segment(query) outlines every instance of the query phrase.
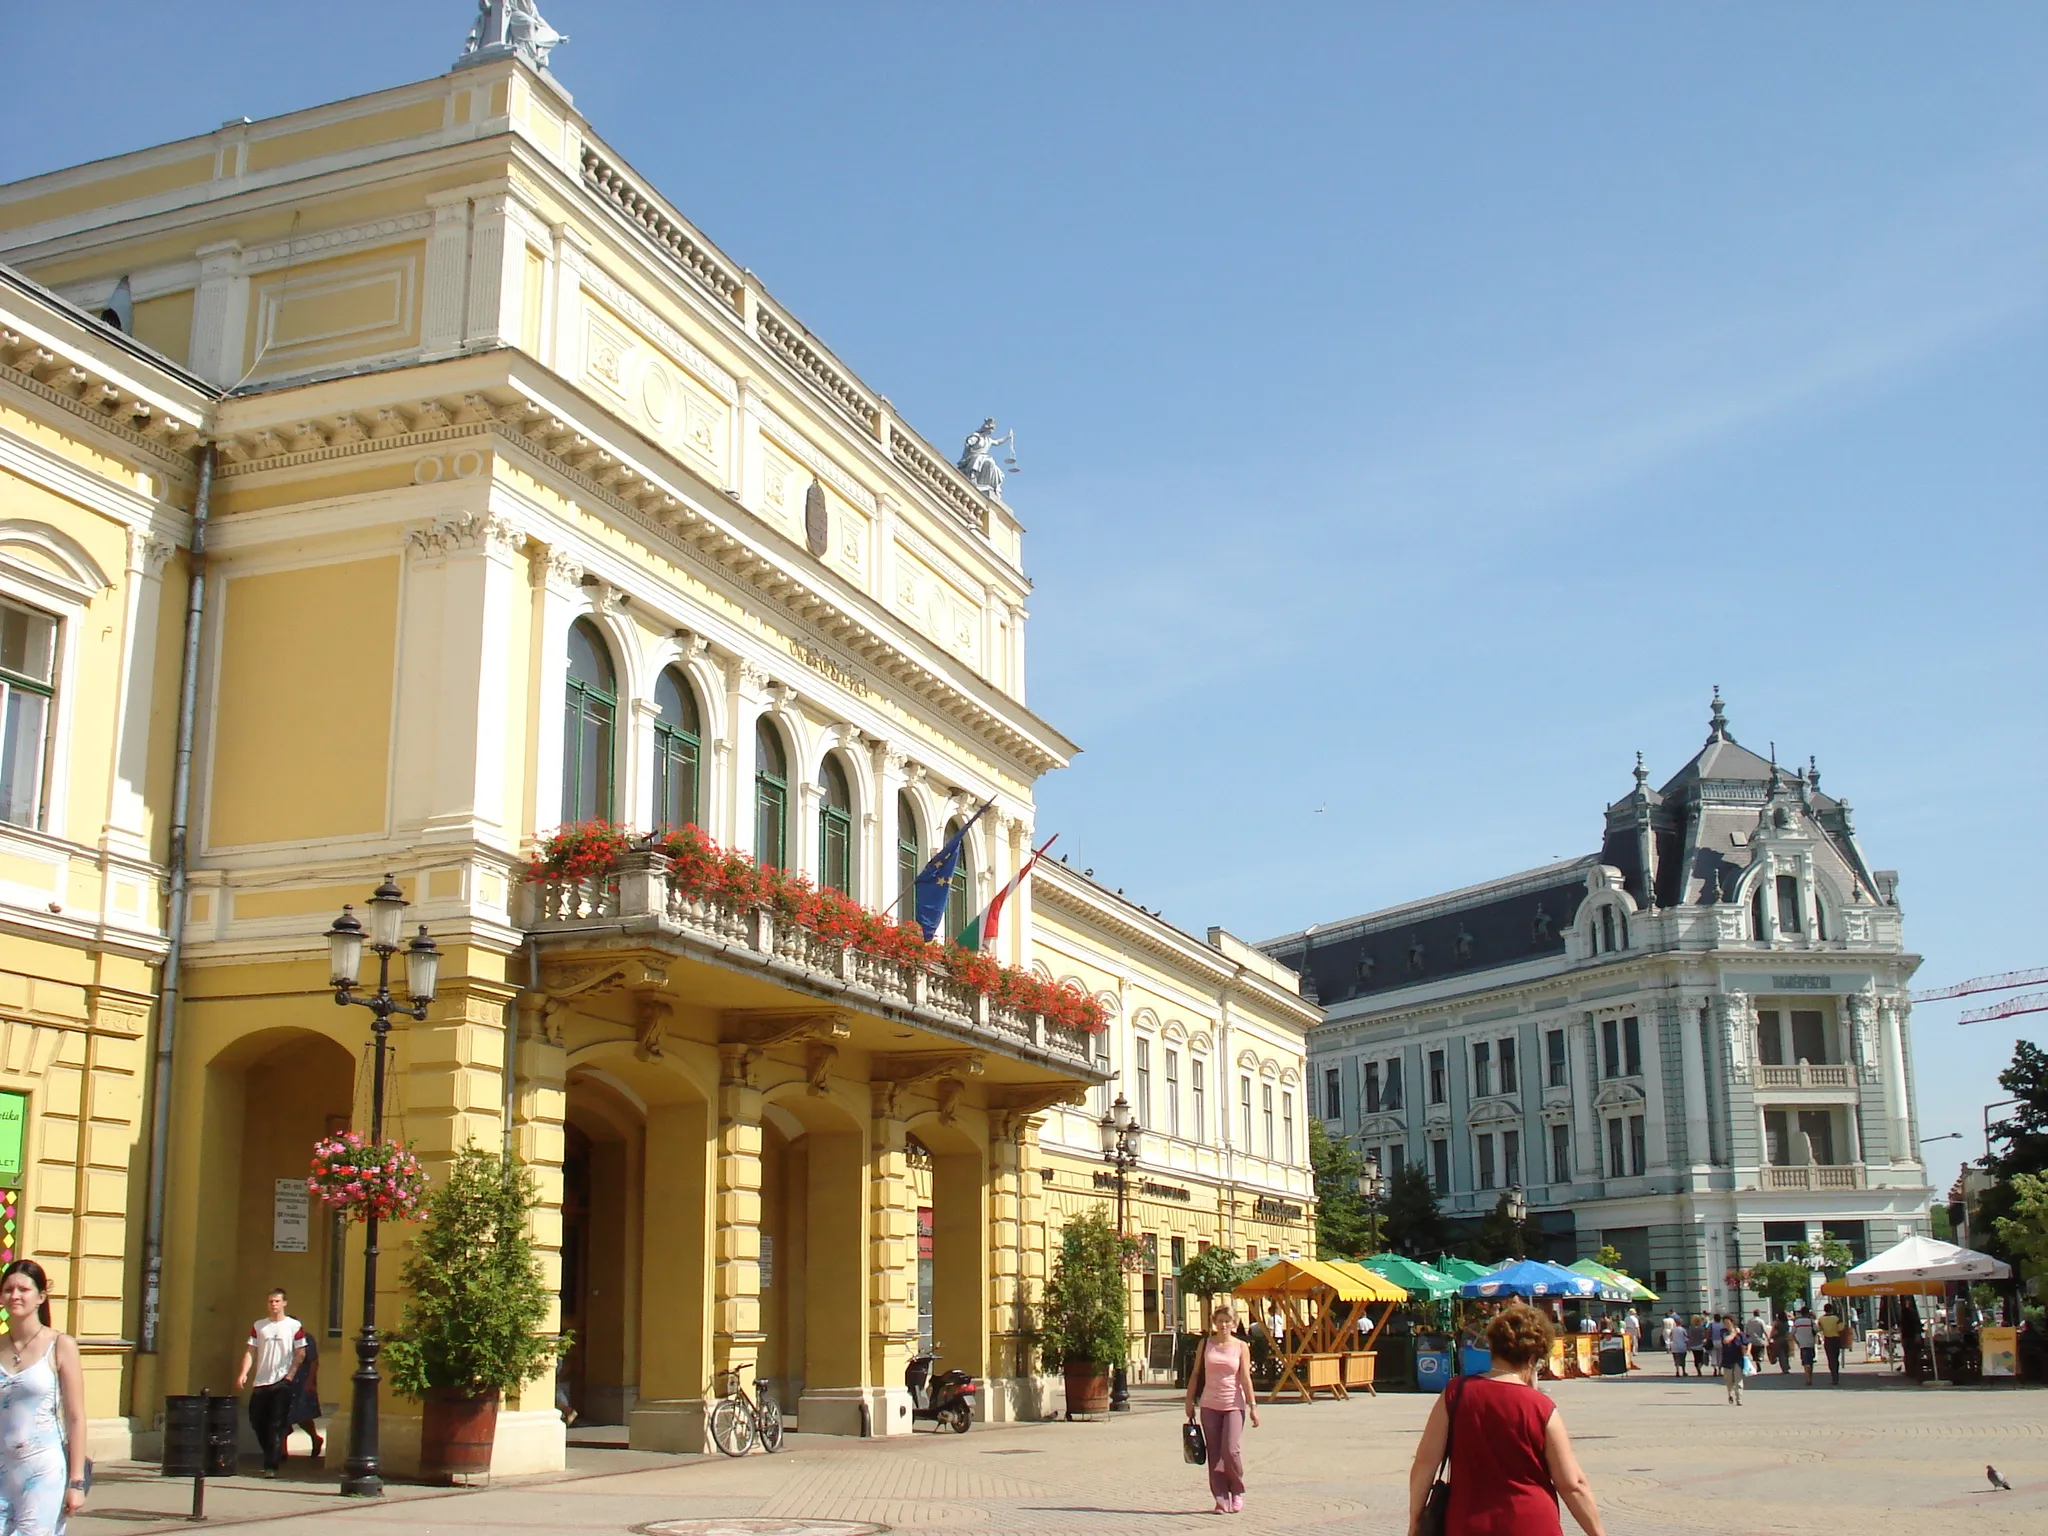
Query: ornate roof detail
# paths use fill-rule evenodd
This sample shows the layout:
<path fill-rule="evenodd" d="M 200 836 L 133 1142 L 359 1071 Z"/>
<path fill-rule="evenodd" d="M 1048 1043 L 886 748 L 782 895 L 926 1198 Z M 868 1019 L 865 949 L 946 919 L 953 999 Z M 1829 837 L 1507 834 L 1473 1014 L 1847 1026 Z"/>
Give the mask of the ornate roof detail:
<path fill-rule="evenodd" d="M 539 15 L 533 0 L 478 0 L 478 18 L 454 67 L 463 67 L 515 56 L 537 70 L 546 70 L 551 49 L 570 40 L 551 26 Z"/>

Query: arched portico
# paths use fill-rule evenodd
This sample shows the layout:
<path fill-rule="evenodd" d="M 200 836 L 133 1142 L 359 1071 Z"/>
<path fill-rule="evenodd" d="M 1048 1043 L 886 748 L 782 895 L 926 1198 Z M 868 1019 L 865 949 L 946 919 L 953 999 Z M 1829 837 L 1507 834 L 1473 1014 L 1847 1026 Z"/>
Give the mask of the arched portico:
<path fill-rule="evenodd" d="M 760 1284 L 762 1335 L 759 1375 L 806 1432 L 859 1433 L 867 1348 L 866 1128 L 842 1105 L 805 1083 L 790 1083 L 766 1093 L 762 1111 L 763 1151 Z"/>

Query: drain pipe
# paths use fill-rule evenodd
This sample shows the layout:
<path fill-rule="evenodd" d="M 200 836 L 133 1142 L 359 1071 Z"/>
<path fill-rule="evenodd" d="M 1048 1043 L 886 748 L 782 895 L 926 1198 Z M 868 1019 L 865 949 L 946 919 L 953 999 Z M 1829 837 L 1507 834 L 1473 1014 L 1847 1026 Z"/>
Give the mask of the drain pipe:
<path fill-rule="evenodd" d="M 174 1040 L 181 989 L 182 954 L 188 909 L 188 844 L 192 756 L 196 722 L 201 636 L 206 580 L 206 539 L 217 450 L 211 442 L 204 448 L 194 502 L 169 839 L 169 890 L 167 914 L 167 947 L 160 971 L 156 1049 L 152 1077 L 152 1112 L 144 1244 L 144 1284 L 138 1352 L 156 1354 L 158 1343 Z"/>

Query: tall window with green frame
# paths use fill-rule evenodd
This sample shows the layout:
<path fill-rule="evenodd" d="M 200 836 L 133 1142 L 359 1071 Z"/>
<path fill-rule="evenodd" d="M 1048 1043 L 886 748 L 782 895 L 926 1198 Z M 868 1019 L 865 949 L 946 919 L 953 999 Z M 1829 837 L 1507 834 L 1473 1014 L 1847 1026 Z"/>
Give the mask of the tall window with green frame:
<path fill-rule="evenodd" d="M 602 636 L 589 620 L 578 618 L 571 627 L 568 640 L 568 670 L 566 690 L 562 812 L 563 823 L 612 819 L 614 808 L 614 744 L 618 703 L 614 668 Z"/>
<path fill-rule="evenodd" d="M 821 887 L 852 895 L 854 880 L 854 862 L 852 800 L 847 775 L 835 756 L 828 755 L 824 761 L 820 779 L 819 880 Z"/>
<path fill-rule="evenodd" d="M 0 722 L 0 821 L 32 828 L 41 827 L 54 689 L 57 619 L 10 602 L 0 602 Z"/>
<path fill-rule="evenodd" d="M 670 666 L 658 676 L 655 691 L 654 827 L 658 830 L 700 824 L 700 764 L 701 722 L 692 688 L 679 669 Z"/>
<path fill-rule="evenodd" d="M 906 792 L 899 791 L 896 807 L 896 847 L 899 888 L 896 909 L 897 921 L 906 922 L 913 920 L 915 913 L 914 882 L 922 867 L 921 847 L 917 814 L 912 797 Z"/>
<path fill-rule="evenodd" d="M 788 847 L 788 798 L 787 755 L 779 734 L 770 722 L 764 718 L 756 722 L 756 818 L 755 857 L 763 867 L 781 868 L 786 866 Z"/>
<path fill-rule="evenodd" d="M 971 840 L 963 839 L 960 848 L 959 860 L 948 894 L 943 933 L 948 940 L 957 941 L 977 914 L 974 874 L 971 859 Z M 957 819 L 948 825 L 948 839 L 960 831 L 961 824 Z"/>

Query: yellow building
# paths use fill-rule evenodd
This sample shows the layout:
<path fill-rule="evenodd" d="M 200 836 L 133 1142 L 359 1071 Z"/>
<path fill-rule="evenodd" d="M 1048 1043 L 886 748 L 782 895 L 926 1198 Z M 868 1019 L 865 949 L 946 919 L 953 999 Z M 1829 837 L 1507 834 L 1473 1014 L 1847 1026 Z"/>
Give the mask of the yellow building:
<path fill-rule="evenodd" d="M 80 1340 L 96 1453 L 127 1453 L 128 1358 L 137 1318 L 135 1212 L 140 1206 L 156 968 L 164 953 L 168 706 L 176 699 L 193 465 L 189 453 L 212 391 L 85 315 L 0 267 L 0 778 L 0 1259 L 33 1258 L 46 1269 L 56 1301 L 52 1319 Z"/>
<path fill-rule="evenodd" d="M 25 1230 L 95 1358 L 95 1417 L 146 1437 L 164 1393 L 226 1386 L 264 1290 L 281 1283 L 325 1349 L 324 1395 L 345 1411 L 361 1232 L 305 1214 L 299 1184 L 315 1137 L 366 1118 L 367 1021 L 332 1001 L 321 931 L 390 870 L 447 956 L 430 1018 L 394 1031 L 393 1123 L 433 1165 L 467 1142 L 511 1145 L 542 1174 L 540 1237 L 577 1342 L 563 1382 L 574 1403 L 650 1448 L 701 1449 L 707 1396 L 728 1368 L 757 1368 L 806 1431 L 906 1430 L 903 1372 L 928 1312 L 948 1362 L 986 1378 L 991 1415 L 1041 1411 L 1046 1398 L 1018 1339 L 1045 1267 L 1048 1198 L 1039 1120 L 1119 1069 L 1087 1032 L 688 887 L 651 851 L 579 886 L 525 881 L 536 837 L 593 818 L 650 830 L 684 823 L 882 910 L 954 825 L 972 822 L 953 923 L 984 906 L 1029 854 L 1035 781 L 1075 749 L 1025 705 L 1021 527 L 604 144 L 525 44 L 472 50 L 446 76 L 0 187 L 0 257 L 109 325 L 18 284 L 0 354 L 7 501 L 0 522 L 5 642 L 55 634 L 57 664 L 0 679 L 56 710 L 34 824 L 5 816 L 6 1068 L 26 1103 Z M 1240 1031 L 1262 1084 L 1300 1071 L 1303 1007 L 1269 961 L 1160 932 L 1137 947 L 1077 896 L 1055 925 L 1035 923 L 1027 885 L 1000 959 L 1079 980 L 1118 1008 L 1209 1032 L 1219 1084 Z M 1220 1235 L 1299 1247 L 1306 1176 L 1279 1151 L 1253 1159 L 1219 1132 L 1189 1166 L 1219 1192 Z M 498 1470 L 559 1466 L 564 1434 L 551 1383 L 535 1382 L 499 1419 Z M 182 684 L 192 698 L 186 902 L 164 923 Z M 164 1156 L 149 1156 L 138 1124 L 151 1048 L 170 1058 Z M 403 1474 L 417 1451 L 417 1409 L 386 1398 L 385 1464 Z M 206 529 L 195 615 L 180 579 L 197 517 Z M 161 1297 L 148 1294 L 152 1211 L 161 1217 Z M 178 946 L 169 1011 L 152 965 Z"/>

